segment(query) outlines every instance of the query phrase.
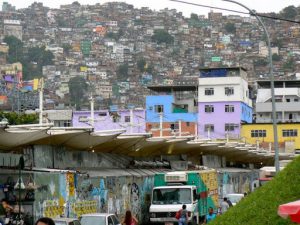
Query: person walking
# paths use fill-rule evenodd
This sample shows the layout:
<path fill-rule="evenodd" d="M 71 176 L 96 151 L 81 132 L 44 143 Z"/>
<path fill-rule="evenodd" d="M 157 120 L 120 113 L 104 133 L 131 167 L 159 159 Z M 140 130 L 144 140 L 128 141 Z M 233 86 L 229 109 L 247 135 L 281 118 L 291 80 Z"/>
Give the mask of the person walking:
<path fill-rule="evenodd" d="M 221 209 L 221 214 L 223 214 L 229 209 L 229 205 L 227 201 L 228 201 L 227 197 L 224 197 L 224 198 L 221 204 L 220 203 Z"/>
<path fill-rule="evenodd" d="M 129 210 L 127 210 L 125 216 L 124 221 L 123 219 L 122 225 L 137 225 L 138 223 L 138 221 L 136 217 L 132 215 L 131 211 Z"/>
<path fill-rule="evenodd" d="M 187 225 L 188 223 L 188 213 L 186 209 L 186 205 L 183 205 L 181 210 L 180 211 L 180 217 L 178 223 L 178 225 Z"/>
<path fill-rule="evenodd" d="M 205 217 L 204 224 L 208 224 L 208 223 L 216 218 L 216 213 L 214 213 L 214 211 L 212 207 L 209 207 L 208 213 Z"/>
<path fill-rule="evenodd" d="M 41 217 L 43 218 L 39 218 L 36 222 L 35 225 L 55 225 L 55 223 L 51 218 L 45 217 Z"/>

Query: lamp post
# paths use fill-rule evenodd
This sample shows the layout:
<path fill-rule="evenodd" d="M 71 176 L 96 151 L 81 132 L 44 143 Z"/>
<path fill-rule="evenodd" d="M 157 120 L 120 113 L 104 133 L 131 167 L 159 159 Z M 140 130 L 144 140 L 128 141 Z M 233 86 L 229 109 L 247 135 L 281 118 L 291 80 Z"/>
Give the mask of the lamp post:
<path fill-rule="evenodd" d="M 280 169 L 279 166 L 279 157 L 278 140 L 277 125 L 276 116 L 276 112 L 274 88 L 274 78 L 273 69 L 272 54 L 270 42 L 269 34 L 264 24 L 260 18 L 256 13 L 254 10 L 252 10 L 246 6 L 236 1 L 230 0 L 222 0 L 224 1 L 234 3 L 241 6 L 249 11 L 250 14 L 256 17 L 256 18 L 262 27 L 266 36 L 267 40 L 268 49 L 269 65 L 269 74 L 271 86 L 271 90 L 272 108 L 272 119 L 273 125 L 274 143 L 275 159 L 275 163 L 276 173 L 278 173 Z"/>

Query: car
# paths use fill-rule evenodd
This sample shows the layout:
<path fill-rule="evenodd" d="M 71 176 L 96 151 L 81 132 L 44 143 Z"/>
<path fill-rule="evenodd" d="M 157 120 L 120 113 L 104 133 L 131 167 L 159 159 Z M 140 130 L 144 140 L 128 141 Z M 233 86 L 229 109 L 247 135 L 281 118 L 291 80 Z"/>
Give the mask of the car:
<path fill-rule="evenodd" d="M 244 196 L 244 194 L 238 193 L 230 193 L 232 194 L 227 194 L 226 198 L 227 196 L 227 200 L 228 199 L 230 200 L 233 206 L 235 206 Z"/>
<path fill-rule="evenodd" d="M 81 225 L 80 221 L 78 219 L 74 218 L 57 218 L 53 219 L 55 223 L 55 225 Z"/>
<path fill-rule="evenodd" d="M 91 214 L 85 214 L 81 215 L 80 219 L 81 225 L 121 225 L 121 223 L 119 221 L 119 220 L 115 214 L 103 213 L 93 213 Z"/>

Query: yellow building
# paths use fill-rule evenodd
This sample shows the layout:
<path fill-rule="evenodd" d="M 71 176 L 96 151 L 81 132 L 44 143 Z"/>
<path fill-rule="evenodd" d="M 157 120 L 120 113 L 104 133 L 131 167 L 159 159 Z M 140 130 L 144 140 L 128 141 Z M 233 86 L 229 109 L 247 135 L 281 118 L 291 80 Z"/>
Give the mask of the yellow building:
<path fill-rule="evenodd" d="M 241 137 L 243 137 L 247 143 L 259 145 L 261 147 L 267 149 L 271 147 L 271 145 L 273 149 L 274 138 L 273 129 L 273 123 L 261 123 L 259 124 L 243 124 L 241 131 Z M 279 152 L 293 153 L 296 149 L 300 149 L 300 123 L 278 123 L 277 126 L 278 134 Z"/>

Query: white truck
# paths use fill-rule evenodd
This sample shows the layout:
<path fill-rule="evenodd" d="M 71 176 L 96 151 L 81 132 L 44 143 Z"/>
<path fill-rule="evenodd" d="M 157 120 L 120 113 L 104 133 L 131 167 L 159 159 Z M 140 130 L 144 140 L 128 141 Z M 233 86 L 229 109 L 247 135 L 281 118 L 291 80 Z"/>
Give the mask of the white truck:
<path fill-rule="evenodd" d="M 200 224 L 199 223 L 207 213 L 209 207 L 217 208 L 218 198 L 217 174 L 215 170 L 203 170 L 199 171 L 185 171 L 171 172 L 156 174 L 154 178 L 154 187 L 152 191 L 151 205 L 149 210 L 150 214 L 150 222 L 172 223 L 177 222 L 175 215 L 177 211 L 181 209 L 183 204 L 185 204 L 187 208 L 190 223 Z"/>

